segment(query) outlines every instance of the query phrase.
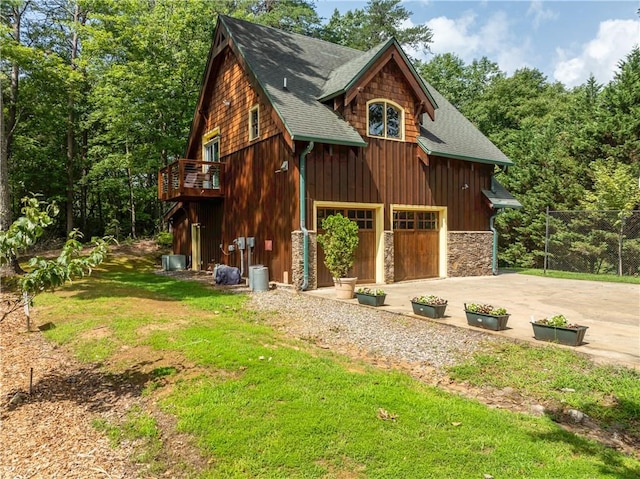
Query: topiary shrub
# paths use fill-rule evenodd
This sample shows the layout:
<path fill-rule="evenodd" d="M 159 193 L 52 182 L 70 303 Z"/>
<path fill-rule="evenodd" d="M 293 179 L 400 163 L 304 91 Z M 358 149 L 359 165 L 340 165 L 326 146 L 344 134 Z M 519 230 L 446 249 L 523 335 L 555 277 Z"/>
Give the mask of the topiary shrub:
<path fill-rule="evenodd" d="M 343 278 L 347 276 L 355 261 L 355 252 L 359 242 L 358 230 L 358 225 L 338 212 L 337 214 L 326 217 L 322 222 L 323 233 L 319 235 L 317 239 L 325 254 L 324 263 L 331 274 L 335 278 Z"/>

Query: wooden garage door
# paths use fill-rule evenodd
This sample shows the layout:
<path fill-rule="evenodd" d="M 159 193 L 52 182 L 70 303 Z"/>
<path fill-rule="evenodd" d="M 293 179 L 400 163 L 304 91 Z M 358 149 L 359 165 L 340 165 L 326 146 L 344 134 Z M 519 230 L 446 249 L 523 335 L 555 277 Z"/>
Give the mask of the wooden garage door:
<path fill-rule="evenodd" d="M 356 252 L 356 257 L 354 265 L 352 269 L 352 274 L 358 278 L 358 283 L 371 283 L 375 282 L 375 269 L 376 249 L 375 226 L 375 211 L 370 209 L 324 208 L 319 208 L 317 212 L 317 228 L 318 234 L 322 233 L 321 223 L 324 218 L 333 214 L 340 213 L 357 223 L 359 228 L 359 243 Z M 321 247 L 318 244 L 318 286 L 329 286 L 333 285 L 333 279 L 331 275 L 324 264 L 324 254 Z"/>
<path fill-rule="evenodd" d="M 439 255 L 439 213 L 434 211 L 411 211 L 395 210 L 393 214 L 394 246 L 394 281 L 438 277 Z"/>

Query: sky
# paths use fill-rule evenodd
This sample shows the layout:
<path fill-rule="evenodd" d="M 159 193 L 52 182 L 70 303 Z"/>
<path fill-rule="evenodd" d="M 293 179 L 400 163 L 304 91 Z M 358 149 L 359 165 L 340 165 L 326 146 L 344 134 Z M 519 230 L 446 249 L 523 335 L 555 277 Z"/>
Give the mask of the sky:
<path fill-rule="evenodd" d="M 582 0 L 562 1 L 522 0 L 500 1 L 494 0 L 472 1 L 437 0 L 403 0 L 403 6 L 413 13 L 407 25 L 427 24 L 433 33 L 432 54 L 405 49 L 410 56 L 427 61 L 435 54 L 452 52 L 467 63 L 485 56 L 495 62 L 509 75 L 519 68 L 526 67 L 536 68 L 544 73 L 550 82 L 559 81 L 570 88 L 582 84 L 593 74 L 599 83 L 605 84 L 613 79 L 618 63 L 625 58 L 634 45 L 640 45 L 640 0 L 588 1 Z M 364 7 L 367 1 L 343 0 L 317 0 L 316 6 L 320 16 L 328 19 L 336 8 L 341 12 Z"/>

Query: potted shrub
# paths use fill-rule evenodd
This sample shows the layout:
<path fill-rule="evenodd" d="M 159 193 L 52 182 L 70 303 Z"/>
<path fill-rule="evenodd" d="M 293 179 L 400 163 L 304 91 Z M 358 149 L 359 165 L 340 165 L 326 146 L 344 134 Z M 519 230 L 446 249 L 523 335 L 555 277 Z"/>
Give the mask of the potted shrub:
<path fill-rule="evenodd" d="M 318 236 L 317 240 L 324 252 L 324 263 L 334 280 L 338 299 L 349 299 L 353 298 L 357 278 L 347 276 L 355 261 L 355 251 L 359 243 L 358 224 L 338 213 L 322 220 L 323 233 Z"/>
<path fill-rule="evenodd" d="M 474 326 L 497 331 L 506 329 L 507 322 L 510 315 L 507 312 L 506 308 L 494 307 L 489 304 L 472 303 L 468 304 L 465 303 L 465 312 L 468 324 Z"/>
<path fill-rule="evenodd" d="M 559 314 L 536 321 L 532 319 L 532 323 L 535 339 L 544 341 L 555 342 L 566 345 L 573 346 L 579 346 L 583 341 L 586 331 L 588 327 L 575 324 L 570 324 L 564 315 Z"/>
<path fill-rule="evenodd" d="M 424 295 L 415 297 L 411 300 L 413 311 L 415 314 L 432 318 L 443 318 L 447 305 L 447 300 L 434 295 Z"/>
<path fill-rule="evenodd" d="M 372 306 L 382 306 L 384 303 L 386 298 L 386 294 L 383 289 L 367 288 L 358 288 L 355 293 L 359 303 Z"/>

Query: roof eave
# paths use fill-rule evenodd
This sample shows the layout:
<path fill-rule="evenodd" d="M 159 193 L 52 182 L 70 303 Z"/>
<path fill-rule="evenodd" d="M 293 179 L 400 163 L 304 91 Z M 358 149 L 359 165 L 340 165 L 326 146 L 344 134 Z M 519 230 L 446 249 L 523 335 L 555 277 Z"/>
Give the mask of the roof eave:
<path fill-rule="evenodd" d="M 307 142 L 311 141 L 319 143 L 328 144 L 350 146 L 361 147 L 365 147 L 369 145 L 363 140 L 358 141 L 356 140 L 346 140 L 342 139 L 321 137 L 306 135 L 293 135 L 292 139 L 296 141 Z"/>
<path fill-rule="evenodd" d="M 492 164 L 502 166 L 512 166 L 513 162 L 509 159 L 503 160 L 493 159 L 474 157 L 446 152 L 443 152 L 430 149 L 420 141 L 418 141 L 419 146 L 427 153 L 430 155 L 439 156 L 454 159 L 465 161 L 469 161 L 487 164 Z"/>

